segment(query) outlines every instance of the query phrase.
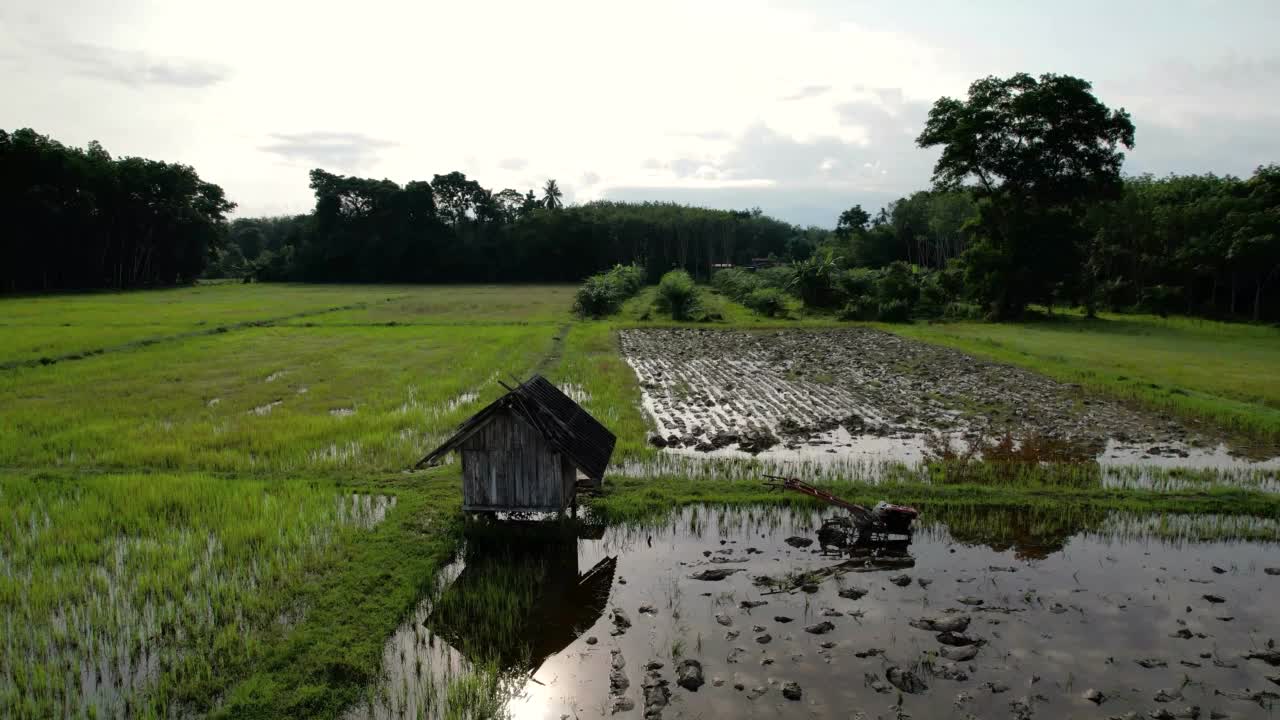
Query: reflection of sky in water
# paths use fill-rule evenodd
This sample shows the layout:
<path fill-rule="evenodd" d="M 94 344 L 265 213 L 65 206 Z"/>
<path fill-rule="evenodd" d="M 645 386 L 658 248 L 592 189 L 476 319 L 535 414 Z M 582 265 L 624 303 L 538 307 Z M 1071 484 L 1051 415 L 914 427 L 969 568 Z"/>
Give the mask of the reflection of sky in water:
<path fill-rule="evenodd" d="M 1036 705 L 1036 718 L 1096 716 L 1099 710 L 1080 697 L 1086 688 L 1098 688 L 1109 696 L 1105 715 L 1154 710 L 1153 696 L 1160 688 L 1178 688 L 1186 676 L 1196 683 L 1182 689 L 1188 703 L 1246 718 L 1264 712 L 1257 706 L 1213 694 L 1215 690 L 1263 689 L 1274 669 L 1239 656 L 1280 633 L 1280 616 L 1273 605 L 1280 579 L 1264 574 L 1263 567 L 1280 565 L 1276 543 L 1194 543 L 1142 539 L 1143 521 L 1104 520 L 1086 532 L 1068 526 L 1040 544 L 1062 548 L 1039 560 L 1022 559 L 1036 555 L 957 542 L 947 530 L 936 526 L 920 532 L 911 548 L 917 565 L 906 573 L 933 583 L 900 588 L 887 582 L 892 572 L 850 573 L 838 581 L 871 591 L 859 602 L 837 597 L 837 580 L 825 581 L 817 594 L 762 594 L 750 577 L 827 566 L 837 561 L 781 543 L 793 533 L 812 537 L 816 515 L 763 510 L 735 512 L 691 508 L 675 516 L 672 526 L 658 529 L 610 529 L 602 539 L 578 542 L 578 568 L 585 570 L 606 556 L 619 556 L 611 603 L 626 609 L 634 626 L 613 638 L 607 612 L 569 648 L 545 661 L 507 707 L 518 718 L 600 717 L 609 715 L 609 650 L 621 648 L 637 717 L 643 713 L 643 665 L 656 659 L 666 664 L 660 674 L 671 683 L 672 704 L 664 716 L 769 716 L 801 709 L 780 695 L 781 683 L 796 680 L 804 689 L 803 707 L 817 716 L 845 717 L 860 709 L 872 716 L 890 706 L 897 695 L 877 695 L 863 684 L 864 673 L 882 674 L 892 664 L 909 666 L 940 647 L 931 634 L 908 626 L 909 619 L 961 607 L 956 598 L 973 595 L 1016 612 L 967 611 L 974 620 L 968 632 L 988 639 L 964 682 L 931 678 L 929 693 L 905 697 L 904 708 L 914 717 L 1007 717 L 1009 701 L 1031 694 L 1050 700 Z M 694 694 L 675 685 L 673 644 L 703 663 L 707 684 Z M 702 552 L 729 549 L 739 558 L 750 545 L 763 551 L 745 564 L 710 565 Z M 701 567 L 746 567 L 723 582 L 700 582 L 687 576 Z M 830 619 L 837 629 L 821 638 L 803 632 L 804 625 Z M 770 688 L 764 696 L 751 702 L 733 683 Z M 753 641 L 752 625 L 763 625 L 775 639 L 765 646 Z M 1145 656 L 1165 659 L 1168 668 L 1146 670 L 1134 663 Z M 827 607 L 864 613 L 861 618 L 820 616 Z M 1008 684 L 1010 692 L 994 696 L 980 686 L 987 681 Z M 738 606 L 743 599 L 767 599 L 769 604 L 749 612 Z M 1208 637 L 1185 640 L 1169 637 L 1184 627 Z M 854 651 L 885 648 L 887 657 L 856 658 Z M 715 613 L 728 613 L 734 625 L 725 628 L 712 620 Z M 959 709 L 951 704 L 961 690 L 974 696 Z M 739 663 L 726 662 L 733 647 L 747 650 Z M 658 608 L 656 617 L 637 613 L 646 602 Z M 1202 598 L 1208 592 L 1227 600 L 1218 606 Z M 1216 667 L 1208 652 L 1238 668 Z M 795 618 L 789 625 L 773 621 L 775 614 Z M 826 639 L 837 643 L 829 652 L 818 646 Z M 742 633 L 735 641 L 725 639 L 729 629 Z M 594 647 L 584 641 L 591 634 L 600 640 Z M 1012 574 L 991 569 L 1014 566 Z"/>

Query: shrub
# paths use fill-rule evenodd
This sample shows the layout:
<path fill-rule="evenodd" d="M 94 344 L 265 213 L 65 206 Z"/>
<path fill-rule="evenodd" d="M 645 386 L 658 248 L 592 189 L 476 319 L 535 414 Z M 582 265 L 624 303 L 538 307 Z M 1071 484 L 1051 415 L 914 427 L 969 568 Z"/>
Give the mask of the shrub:
<path fill-rule="evenodd" d="M 872 295 L 868 294 L 851 298 L 844 306 L 838 315 L 841 320 L 855 320 L 868 321 L 877 319 L 879 308 L 879 303 Z"/>
<path fill-rule="evenodd" d="M 786 313 L 786 306 L 783 293 L 775 288 L 760 288 L 749 293 L 742 301 L 744 305 L 756 313 L 769 317 L 774 317 Z"/>
<path fill-rule="evenodd" d="M 579 316 L 597 318 L 609 315 L 617 311 L 622 301 L 616 285 L 604 274 L 590 276 L 577 291 L 575 297 L 574 310 Z"/>
<path fill-rule="evenodd" d="M 911 316 L 910 307 L 904 300 L 890 300 L 879 303 L 877 319 L 883 322 L 908 322 Z"/>
<path fill-rule="evenodd" d="M 947 304 L 943 312 L 943 318 L 950 320 L 984 320 L 986 313 L 984 308 L 978 304 L 956 301 Z"/>
<path fill-rule="evenodd" d="M 659 283 L 657 303 L 662 310 L 670 313 L 674 320 L 690 320 L 700 307 L 699 293 L 693 280 L 685 270 L 673 270 L 663 275 Z"/>
<path fill-rule="evenodd" d="M 786 291 L 794 287 L 796 272 L 794 267 L 783 265 L 757 271 L 754 275 L 760 286 L 773 288 Z"/>
<path fill-rule="evenodd" d="M 879 276 L 877 271 L 867 268 L 853 268 L 842 272 L 836 277 L 836 290 L 846 302 L 855 298 L 875 294 Z"/>
<path fill-rule="evenodd" d="M 643 267 L 637 263 L 626 265 L 617 264 L 605 275 L 614 283 L 624 299 L 633 296 L 645 285 L 645 272 Z"/>
<path fill-rule="evenodd" d="M 616 313 L 625 300 L 640 290 L 644 282 L 644 270 L 637 264 L 616 265 L 609 271 L 590 276 L 578 290 L 575 296 L 574 311 L 581 317 L 599 318 Z"/>
<path fill-rule="evenodd" d="M 911 266 L 904 262 L 896 261 L 886 267 L 882 272 L 877 287 L 878 295 L 882 303 L 900 302 L 906 305 L 908 310 L 917 302 L 920 292 L 916 277 Z"/>
<path fill-rule="evenodd" d="M 793 263 L 795 274 L 792 284 L 806 305 L 813 307 L 831 307 L 837 300 L 834 284 L 834 279 L 839 269 L 839 259 L 830 248 L 825 248 L 807 259 Z"/>
<path fill-rule="evenodd" d="M 750 293 L 762 287 L 761 280 L 757 275 L 739 268 L 728 268 L 716 272 L 712 278 L 712 283 L 715 288 L 724 295 L 736 301 L 742 302 Z"/>

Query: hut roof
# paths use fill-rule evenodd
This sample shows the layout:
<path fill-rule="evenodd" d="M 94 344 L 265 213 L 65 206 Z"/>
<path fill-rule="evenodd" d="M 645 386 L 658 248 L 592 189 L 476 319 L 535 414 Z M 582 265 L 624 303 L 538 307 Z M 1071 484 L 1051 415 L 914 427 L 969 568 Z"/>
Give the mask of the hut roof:
<path fill-rule="evenodd" d="M 588 477 L 594 480 L 602 479 L 616 443 L 616 437 L 575 402 L 542 376 L 536 374 L 478 412 L 459 426 L 453 437 L 419 461 L 417 467 L 432 463 L 457 447 L 503 410 L 510 410 L 532 424 L 555 449 L 565 455 Z"/>

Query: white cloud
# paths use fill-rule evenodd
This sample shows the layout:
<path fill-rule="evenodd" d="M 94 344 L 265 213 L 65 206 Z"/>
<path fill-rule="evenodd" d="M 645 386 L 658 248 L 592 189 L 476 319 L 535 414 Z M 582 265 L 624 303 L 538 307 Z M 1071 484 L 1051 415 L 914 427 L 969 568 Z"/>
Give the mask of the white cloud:
<path fill-rule="evenodd" d="M 821 4 L 781 6 L 760 0 L 523 3 L 368 0 L 357 5 L 321 0 L 228 0 L 213 4 L 191 0 L 9 0 L 0 11 L 0 84 L 6 91 L 5 124 L 33 127 L 76 145 L 98 138 L 115 154 L 135 154 L 186 162 L 225 187 L 244 213 L 306 210 L 311 201 L 304 166 L 313 162 L 406 182 L 457 169 L 493 188 L 531 188 L 554 176 L 574 199 L 608 196 L 627 188 L 701 192 L 802 193 L 824 198 L 859 193 L 898 193 L 927 184 L 933 155 L 913 147 L 928 105 L 941 94 L 960 95 L 975 76 L 1021 69 L 1072 72 L 1072 67 L 1039 68 L 1047 57 L 1095 54 L 1087 38 L 1062 37 L 1062 48 L 1042 48 L 1005 31 L 995 66 L 987 39 L 968 32 L 938 33 L 924 10 L 861 12 Z M 1129 105 L 1138 124 L 1139 156 L 1156 165 L 1192 133 L 1212 128 L 1225 162 L 1274 150 L 1277 63 L 1268 47 L 1238 47 L 1235 55 L 1179 46 L 1177 62 L 1134 55 L 1094 79 L 1105 102 Z M 1229 129 L 1250 126 L 1248 143 L 1231 143 Z"/>

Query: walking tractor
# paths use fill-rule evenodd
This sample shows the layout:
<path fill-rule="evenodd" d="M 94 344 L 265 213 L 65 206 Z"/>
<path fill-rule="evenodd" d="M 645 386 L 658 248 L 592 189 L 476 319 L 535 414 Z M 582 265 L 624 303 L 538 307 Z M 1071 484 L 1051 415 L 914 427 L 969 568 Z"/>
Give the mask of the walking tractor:
<path fill-rule="evenodd" d="M 795 478 L 766 475 L 772 481 L 764 483 L 770 487 L 796 492 L 819 499 L 848 511 L 850 515 L 827 518 L 818 532 L 819 543 L 824 547 L 846 547 L 862 542 L 884 542 L 904 537 L 909 539 L 914 531 L 914 523 L 920 513 L 913 507 L 892 504 L 882 501 L 870 508 L 850 502 Z"/>

